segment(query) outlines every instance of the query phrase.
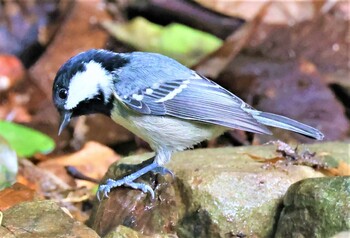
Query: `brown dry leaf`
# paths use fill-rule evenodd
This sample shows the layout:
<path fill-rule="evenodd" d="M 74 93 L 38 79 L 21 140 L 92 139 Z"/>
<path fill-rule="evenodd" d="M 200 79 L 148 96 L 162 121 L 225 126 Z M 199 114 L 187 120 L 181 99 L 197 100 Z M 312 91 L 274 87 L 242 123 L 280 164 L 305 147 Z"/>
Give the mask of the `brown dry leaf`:
<path fill-rule="evenodd" d="M 226 86 L 239 96 L 245 99 L 250 99 L 250 104 L 258 109 L 288 116 L 308 124 L 318 127 L 326 136 L 328 140 L 342 139 L 346 136 L 349 129 L 349 124 L 344 112 L 344 108 L 334 96 L 329 87 L 323 82 L 336 82 L 340 79 L 348 80 L 350 72 L 349 64 L 350 60 L 349 47 L 349 21 L 343 16 L 340 4 L 336 4 L 331 12 L 319 16 L 313 20 L 299 23 L 293 26 L 261 26 L 247 44 L 244 49 L 226 69 L 218 82 Z M 284 139 L 288 139 L 281 130 L 284 137 L 278 137 Z"/>
<path fill-rule="evenodd" d="M 21 174 L 18 174 L 16 177 L 17 184 L 18 183 L 23 184 L 25 186 L 35 191 L 40 191 L 39 186 L 35 181 L 31 180 L 30 180 L 25 176 Z"/>
<path fill-rule="evenodd" d="M 113 152 L 113 150 L 107 147 L 95 142 L 88 142 L 81 150 L 72 154 L 63 156 L 53 159 L 42 162 L 38 164 L 38 167 L 52 172 L 54 174 L 59 177 L 68 184 L 74 185 L 75 183 L 79 187 L 85 186 L 88 188 L 92 188 L 97 185 L 91 182 L 79 180 L 74 181 L 74 179 L 66 173 L 65 166 L 72 166 L 76 167 L 78 171 L 88 176 L 96 179 L 100 179 L 103 177 L 109 166 L 111 164 L 121 158 Z"/>
<path fill-rule="evenodd" d="M 52 173 L 51 172 L 34 165 L 31 161 L 22 158 L 19 162 L 19 171 L 17 176 L 17 180 L 36 191 L 40 194 L 44 196 L 50 197 L 54 197 L 58 195 L 62 191 L 70 190 L 72 186 L 70 186 Z"/>
<path fill-rule="evenodd" d="M 257 109 L 284 115 L 318 128 L 325 134 L 327 140 L 343 139 L 348 135 L 349 127 L 349 122 L 344 113 L 344 108 L 329 87 L 324 83 L 326 79 L 330 82 L 346 81 L 349 77 L 350 68 L 348 63 L 350 59 L 349 48 L 349 20 L 345 18 L 339 2 L 331 8 L 326 14 L 320 14 L 312 20 L 300 22 L 292 26 L 284 25 L 259 24 L 253 35 L 239 53 L 234 56 L 234 60 L 219 74 L 222 69 L 215 71 L 218 67 L 214 64 L 203 64 L 204 72 L 209 71 L 209 75 L 214 76 L 219 75 L 215 80 Z M 277 129 L 278 138 L 289 141 L 311 142 L 311 141 L 295 134 Z M 261 143 L 271 140 L 270 136 L 256 136 Z M 212 58 L 221 64 L 227 64 L 220 57 Z M 349 104 L 345 97 L 344 104 Z M 211 73 L 212 67 L 215 73 Z M 342 89 L 346 87 L 343 83 Z"/>
<path fill-rule="evenodd" d="M 45 93 L 47 97 L 51 99 L 52 82 L 59 67 L 67 60 L 74 55 L 88 49 L 95 48 L 102 48 L 108 39 L 108 34 L 98 27 L 96 26 L 96 22 L 110 19 L 107 13 L 102 6 L 102 0 L 92 0 L 88 1 L 75 1 L 69 12 L 69 13 L 56 35 L 53 41 L 46 50 L 43 55 L 30 70 L 30 73 L 34 80 Z"/>
<path fill-rule="evenodd" d="M 17 180 L 36 191 L 40 196 L 53 200 L 68 209 L 71 214 L 77 219 L 84 222 L 88 218 L 88 214 L 82 209 L 83 203 L 81 202 L 91 198 L 91 191 L 86 188 L 74 188 L 69 185 L 60 178 L 51 172 L 47 170 L 34 165 L 33 163 L 23 158 L 20 162 L 20 167 L 18 175 Z"/>
<path fill-rule="evenodd" d="M 52 84 L 57 71 L 64 62 L 74 55 L 83 51 L 93 48 L 104 48 L 109 36 L 110 35 L 98 26 L 98 22 L 110 20 L 110 17 L 105 9 L 103 0 L 91 0 L 87 1 L 75 1 L 55 36 L 53 40 L 38 61 L 31 67 L 29 72 L 34 84 L 38 86 L 38 90 L 44 92 L 45 98 L 35 103 L 36 107 L 33 111 L 34 113 L 32 126 L 47 134 L 54 139 L 57 145 L 57 151 L 63 148 L 71 147 L 80 148 L 87 140 L 94 140 L 104 144 L 113 144 L 132 140 L 132 134 L 120 126 L 115 124 L 108 118 L 102 115 L 91 115 L 85 120 L 88 127 L 87 133 L 80 133 L 73 144 L 69 144 L 71 137 L 69 130 L 64 130 L 59 138 L 57 135 L 59 124 L 59 116 L 52 102 L 51 96 L 52 92 Z M 74 119 L 72 125 L 74 125 Z"/>
<path fill-rule="evenodd" d="M 277 146 L 276 151 L 276 156 L 272 156 L 268 158 L 263 157 L 246 153 L 249 157 L 258 162 L 265 163 L 265 167 L 268 168 L 271 164 L 276 168 L 284 168 L 290 165 L 301 165 L 308 166 L 321 171 L 328 170 L 329 168 L 328 164 L 319 154 L 313 153 L 306 149 L 300 152 L 298 151 L 298 147 L 293 148 L 288 144 L 282 141 L 278 140 L 276 141 L 272 141 L 266 144 L 272 144 Z"/>
<path fill-rule="evenodd" d="M 74 189 L 51 172 L 36 166 L 26 159 L 22 159 L 20 162 L 20 166 L 19 173 L 17 177 L 17 181 L 22 183 L 35 191 L 39 194 L 38 196 L 44 197 L 55 201 L 68 209 L 71 214 L 77 219 L 81 221 L 85 221 L 89 216 L 82 210 L 80 201 L 87 200 L 91 194 L 86 188 Z M 11 196 L 7 196 L 7 199 L 11 199 Z"/>
<path fill-rule="evenodd" d="M 334 12 L 319 16 L 311 21 L 302 22 L 292 26 L 280 26 L 262 25 L 256 32 L 253 37 L 247 44 L 245 49 L 247 54 L 254 55 L 261 57 L 282 61 L 292 60 L 298 58 L 303 58 L 315 65 L 317 69 L 328 76 L 328 74 L 335 74 L 340 76 L 338 77 L 348 78 L 350 68 L 348 63 L 350 60 L 350 55 L 348 51 L 350 42 L 349 33 L 349 20 L 342 16 L 339 4 L 334 7 Z"/>
<path fill-rule="evenodd" d="M 269 168 L 270 165 L 272 165 L 276 168 L 283 168 L 292 164 L 295 165 L 302 165 L 311 167 L 321 172 L 327 176 L 350 176 L 350 165 L 344 161 L 337 162 L 330 158 L 328 159 L 324 157 L 330 155 L 327 153 L 311 153 L 307 150 L 300 152 L 296 149 L 292 149 L 289 145 L 283 142 L 279 141 L 274 141 L 268 144 L 278 145 L 276 151 L 279 154 L 275 157 L 263 157 L 256 155 L 245 153 L 249 157 L 258 162 L 265 163 L 264 167 Z M 333 163 L 336 162 L 336 165 Z"/>
<path fill-rule="evenodd" d="M 0 211 L 3 211 L 19 203 L 27 201 L 31 201 L 35 199 L 37 196 L 36 192 L 30 188 L 18 182 L 13 185 L 12 186 L 1 191 L 0 192 Z"/>
<path fill-rule="evenodd" d="M 257 1 L 243 0 L 238 1 L 216 0 L 197 0 L 195 1 L 210 9 L 229 16 L 242 18 L 247 21 L 250 21 L 256 17 L 264 6 L 269 3 L 272 3 L 268 10 L 266 15 L 264 18 L 264 23 L 273 24 L 286 24 L 288 25 L 307 20 L 311 19 L 317 15 L 325 4 L 325 3 L 334 1 L 317 0 L 311 1 L 281 1 L 261 0 Z"/>
<path fill-rule="evenodd" d="M 43 197 L 52 198 L 57 199 L 57 200 L 65 196 L 63 193 L 68 190 L 72 190 L 71 186 L 70 186 L 52 173 L 44 169 L 40 168 L 36 166 L 30 161 L 26 159 L 20 159 L 19 162 L 19 170 L 17 176 L 17 181 L 19 181 L 28 187 L 34 189 L 37 193 Z"/>
<path fill-rule="evenodd" d="M 340 161 L 337 167 L 333 168 L 324 168 L 320 171 L 327 175 L 330 176 L 350 176 L 350 165 L 343 161 Z"/>
<path fill-rule="evenodd" d="M 217 81 L 235 94 L 246 100 L 247 103 L 260 110 L 283 115 L 317 128 L 323 132 L 326 140 L 345 139 L 350 125 L 344 113 L 344 109 L 326 84 L 322 83 L 322 76 L 320 72 L 316 71 L 305 70 L 305 68 L 310 68 L 311 61 L 307 62 L 305 59 L 285 61 L 274 60 L 256 56 L 250 56 L 240 54 L 235 59 L 222 73 Z M 270 128 L 282 140 L 287 141 L 312 142 L 308 138 L 283 130 Z M 262 143 L 270 141 L 272 136 L 256 135 Z"/>
<path fill-rule="evenodd" d="M 217 50 L 206 57 L 193 68 L 199 73 L 211 78 L 216 78 L 227 66 L 246 44 L 251 39 L 253 34 L 255 33 L 267 11 L 269 4 L 265 4 L 263 8 L 260 10 L 258 15 L 250 22 L 246 24 L 242 27 L 236 31 L 226 39 L 223 45 Z"/>
<path fill-rule="evenodd" d="M 282 157 L 281 157 L 263 158 L 265 157 L 263 157 L 247 153 L 244 153 L 244 155 L 246 155 L 250 157 L 252 159 L 258 162 L 267 163 L 275 164 L 276 163 L 279 161 L 282 161 L 286 159 Z"/>

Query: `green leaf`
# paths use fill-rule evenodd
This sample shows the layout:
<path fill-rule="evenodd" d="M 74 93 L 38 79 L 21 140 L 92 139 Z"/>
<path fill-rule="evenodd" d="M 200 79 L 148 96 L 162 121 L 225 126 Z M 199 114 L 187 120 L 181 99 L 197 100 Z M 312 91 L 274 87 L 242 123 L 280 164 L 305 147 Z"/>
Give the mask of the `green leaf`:
<path fill-rule="evenodd" d="M 102 26 L 116 38 L 121 41 L 132 46 L 133 47 L 138 50 L 144 51 L 161 53 L 177 60 L 187 66 L 192 66 L 199 62 L 203 57 L 219 48 L 223 42 L 218 38 L 209 34 L 189 27 L 181 24 L 174 23 L 164 27 L 150 22 L 143 18 L 138 17 L 126 24 L 122 24 L 111 21 L 106 21 L 102 23 Z"/>
<path fill-rule="evenodd" d="M 54 149 L 55 145 L 54 141 L 46 135 L 33 129 L 17 124 L 10 122 L 4 121 L 0 121 L 0 134 L 9 144 L 16 152 L 20 157 L 29 157 L 37 153 L 43 153 L 45 154 L 50 152 Z"/>

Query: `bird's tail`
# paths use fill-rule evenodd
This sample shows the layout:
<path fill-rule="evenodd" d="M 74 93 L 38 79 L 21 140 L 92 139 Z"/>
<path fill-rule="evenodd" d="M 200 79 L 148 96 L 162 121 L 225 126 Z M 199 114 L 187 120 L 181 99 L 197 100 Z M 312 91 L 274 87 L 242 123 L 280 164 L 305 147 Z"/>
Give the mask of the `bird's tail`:
<path fill-rule="evenodd" d="M 289 118 L 271 113 L 263 112 L 255 110 L 252 110 L 248 109 L 250 114 L 260 123 L 264 124 L 265 125 L 284 129 L 296 132 L 305 136 L 319 140 L 322 140 L 324 137 L 323 133 L 318 130 L 317 129 Z"/>

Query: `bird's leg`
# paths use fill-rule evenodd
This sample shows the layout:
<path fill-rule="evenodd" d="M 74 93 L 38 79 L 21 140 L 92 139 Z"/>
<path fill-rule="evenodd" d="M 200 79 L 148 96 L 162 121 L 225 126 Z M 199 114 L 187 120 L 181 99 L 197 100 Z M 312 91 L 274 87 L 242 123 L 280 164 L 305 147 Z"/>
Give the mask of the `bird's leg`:
<path fill-rule="evenodd" d="M 171 153 L 169 150 L 162 148 L 160 149 L 158 149 L 158 151 L 157 155 L 154 160 L 158 165 L 159 166 L 152 170 L 153 172 L 158 173 L 164 176 L 164 175 L 169 174 L 174 178 L 174 176 L 173 172 L 166 168 L 161 165 L 163 165 L 167 163 L 170 159 L 171 157 Z"/>
<path fill-rule="evenodd" d="M 174 173 L 170 170 L 164 167 L 160 166 L 159 166 L 152 170 L 153 172 L 158 173 L 164 176 L 168 174 L 170 174 L 174 179 Z"/>
<path fill-rule="evenodd" d="M 157 155 L 152 163 L 137 171 L 123 178 L 118 180 L 108 179 L 104 185 L 100 185 L 100 186 L 97 193 L 97 197 L 100 201 L 100 195 L 102 192 L 102 195 L 108 197 L 108 194 L 112 188 L 118 187 L 121 186 L 126 186 L 143 191 L 145 193 L 149 192 L 153 200 L 155 196 L 153 189 L 148 185 L 141 183 L 137 183 L 133 181 L 135 180 L 141 176 L 151 171 L 170 173 L 173 174 L 169 171 L 161 166 L 170 159 L 170 152 L 166 153 L 161 150 L 162 151 L 158 151 Z"/>
<path fill-rule="evenodd" d="M 150 164 L 139 170 L 123 178 L 118 180 L 108 179 L 105 184 L 99 186 L 97 196 L 100 201 L 100 195 L 102 192 L 102 195 L 108 197 L 108 195 L 111 189 L 117 187 L 122 186 L 126 186 L 143 191 L 145 193 L 149 192 L 153 200 L 154 196 L 154 192 L 152 188 L 148 185 L 141 183 L 137 183 L 133 181 L 136 180 L 136 179 L 150 171 L 151 171 L 158 167 L 159 166 L 155 161 Z"/>

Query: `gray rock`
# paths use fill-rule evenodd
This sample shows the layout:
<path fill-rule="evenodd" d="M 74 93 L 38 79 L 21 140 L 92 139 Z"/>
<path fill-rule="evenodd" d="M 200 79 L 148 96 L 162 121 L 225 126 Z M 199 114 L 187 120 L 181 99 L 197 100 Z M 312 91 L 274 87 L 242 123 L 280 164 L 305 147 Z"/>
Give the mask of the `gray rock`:
<path fill-rule="evenodd" d="M 125 225 L 146 235 L 159 234 L 176 234 L 180 237 L 225 237 L 244 236 L 269 237 L 273 236 L 281 209 L 283 197 L 289 186 L 301 179 L 324 176 L 308 166 L 290 165 L 282 167 L 268 166 L 251 158 L 272 158 L 277 157 L 274 146 L 252 146 L 247 147 L 208 149 L 199 149 L 177 153 L 166 167 L 173 171 L 175 175 L 174 180 L 169 176 L 154 175 L 150 173 L 142 177 L 139 181 L 148 183 L 155 188 L 157 198 L 152 202 L 149 196 L 129 188 L 118 188 L 111 191 L 108 198 L 96 203 L 89 224 L 100 235 L 105 235 L 119 225 Z M 144 154 L 125 158 L 111 166 L 105 178 L 120 178 L 140 168 L 137 164 L 151 157 L 153 154 Z M 338 146 L 345 151 L 346 143 Z"/>
<path fill-rule="evenodd" d="M 177 238 L 177 236 L 163 234 L 163 235 L 158 234 L 150 236 L 147 236 L 140 233 L 132 229 L 125 226 L 119 225 L 121 226 L 116 227 L 116 229 L 107 234 L 104 238 Z"/>
<path fill-rule="evenodd" d="M 342 161 L 350 165 L 350 143 L 338 142 L 327 142 L 325 143 L 318 143 L 310 145 L 307 145 L 307 149 L 308 148 L 312 151 L 321 152 L 317 155 L 326 162 L 330 167 L 337 166 L 340 161 Z"/>
<path fill-rule="evenodd" d="M 4 211 L 0 228 L 0 237 L 9 238 L 47 238 L 56 237 L 65 238 L 82 237 L 97 238 L 99 237 L 96 232 L 86 226 L 82 223 L 73 219 L 66 213 L 53 201 L 35 201 L 33 202 L 24 202 L 14 206 Z"/>
<path fill-rule="evenodd" d="M 307 179 L 294 184 L 289 188 L 284 200 L 284 207 L 281 216 L 279 220 L 275 237 L 331 237 L 340 232 L 350 230 L 350 177 L 331 177 Z"/>
<path fill-rule="evenodd" d="M 337 235 L 332 236 L 332 238 L 349 238 L 350 236 L 350 231 L 345 231 L 341 232 L 336 234 Z"/>

